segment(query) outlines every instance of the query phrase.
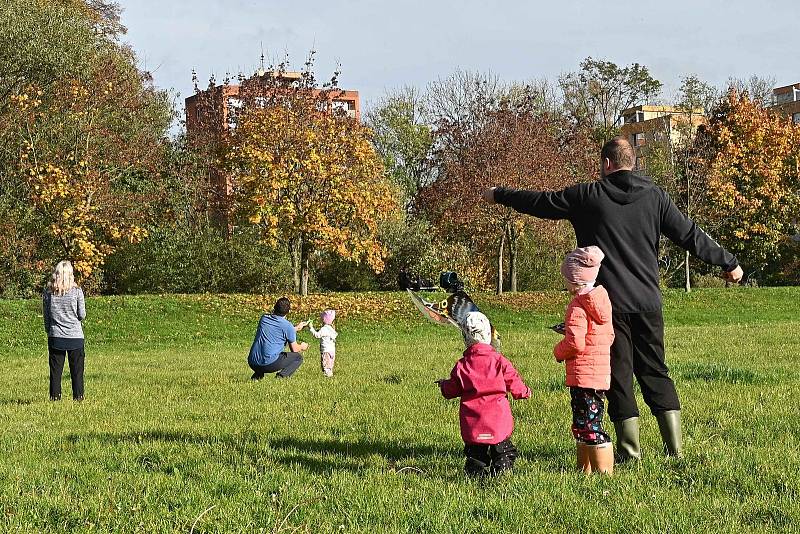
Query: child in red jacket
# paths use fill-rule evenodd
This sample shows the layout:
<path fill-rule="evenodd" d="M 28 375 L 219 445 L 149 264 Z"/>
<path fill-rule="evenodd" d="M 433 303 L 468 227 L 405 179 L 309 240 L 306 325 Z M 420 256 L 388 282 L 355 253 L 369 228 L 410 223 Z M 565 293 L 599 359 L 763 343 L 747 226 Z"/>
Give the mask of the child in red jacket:
<path fill-rule="evenodd" d="M 450 378 L 437 381 L 443 396 L 448 399 L 460 397 L 460 426 L 462 438 L 465 444 L 464 453 L 466 457 L 465 472 L 471 476 L 495 475 L 512 468 L 517 455 L 517 450 L 509 438 L 513 429 L 513 419 L 507 395 L 509 391 L 514 399 L 528 399 L 531 393 L 511 363 L 491 346 L 491 325 L 485 315 L 479 312 L 472 312 L 467 315 L 463 329 L 468 348 L 452 370 Z"/>
<path fill-rule="evenodd" d="M 590 246 L 577 249 L 567 255 L 561 269 L 573 298 L 567 308 L 564 329 L 564 338 L 554 349 L 556 360 L 566 362 L 566 384 L 570 389 L 573 418 L 572 433 L 576 441 L 578 469 L 588 473 L 593 471 L 611 474 L 613 470 L 613 450 L 610 438 L 603 428 L 603 420 L 605 392 L 610 388 L 610 349 L 614 339 L 612 320 L 612 309 L 607 290 L 602 286 L 594 286 L 604 254 L 597 246 Z"/>

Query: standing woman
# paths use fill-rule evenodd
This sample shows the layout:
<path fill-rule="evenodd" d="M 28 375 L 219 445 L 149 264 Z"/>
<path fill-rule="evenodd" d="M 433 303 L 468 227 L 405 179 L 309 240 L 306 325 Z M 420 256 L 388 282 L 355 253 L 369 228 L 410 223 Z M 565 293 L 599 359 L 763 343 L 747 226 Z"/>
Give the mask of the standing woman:
<path fill-rule="evenodd" d="M 51 401 L 61 400 L 61 381 L 65 358 L 68 357 L 72 384 L 73 400 L 82 401 L 84 397 L 84 335 L 81 323 L 86 316 L 83 290 L 75 284 L 72 262 L 65 260 L 57 264 L 43 294 L 43 310 L 44 326 L 48 336 L 49 367 L 50 371 L 49 393 Z"/>

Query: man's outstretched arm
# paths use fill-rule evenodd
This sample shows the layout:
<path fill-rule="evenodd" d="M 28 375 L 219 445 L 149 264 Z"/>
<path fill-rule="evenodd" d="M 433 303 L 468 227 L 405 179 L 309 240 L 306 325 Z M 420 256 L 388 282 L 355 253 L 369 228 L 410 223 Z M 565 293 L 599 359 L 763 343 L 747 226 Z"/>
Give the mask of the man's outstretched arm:
<path fill-rule="evenodd" d="M 739 282 L 744 274 L 736 257 L 721 246 L 704 231 L 693 221 L 680 212 L 667 194 L 666 203 L 662 212 L 661 230 L 664 235 L 676 244 L 686 250 L 699 259 L 709 264 L 721 267 L 724 273 L 724 278 L 730 282 Z"/>
<path fill-rule="evenodd" d="M 499 187 L 494 187 L 483 191 L 483 199 L 490 203 L 495 203 L 510 207 L 518 212 L 535 216 L 540 218 L 556 220 L 569 218 L 577 199 L 577 189 L 571 188 L 554 192 L 545 192 L 511 189 Z"/>

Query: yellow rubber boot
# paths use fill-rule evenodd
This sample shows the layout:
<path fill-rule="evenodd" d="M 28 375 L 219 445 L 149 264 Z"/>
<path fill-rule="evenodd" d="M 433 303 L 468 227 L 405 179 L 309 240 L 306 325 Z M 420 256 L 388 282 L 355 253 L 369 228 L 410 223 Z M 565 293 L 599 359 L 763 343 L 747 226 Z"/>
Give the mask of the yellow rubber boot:
<path fill-rule="evenodd" d="M 576 442 L 577 470 L 582 472 L 588 475 L 592 473 L 592 466 L 590 456 L 590 450 L 591 446 L 577 440 Z"/>
<path fill-rule="evenodd" d="M 593 473 L 598 473 L 612 475 L 614 468 L 614 456 L 612 443 L 609 442 L 601 444 L 588 446 L 589 458 L 591 465 L 591 469 Z"/>

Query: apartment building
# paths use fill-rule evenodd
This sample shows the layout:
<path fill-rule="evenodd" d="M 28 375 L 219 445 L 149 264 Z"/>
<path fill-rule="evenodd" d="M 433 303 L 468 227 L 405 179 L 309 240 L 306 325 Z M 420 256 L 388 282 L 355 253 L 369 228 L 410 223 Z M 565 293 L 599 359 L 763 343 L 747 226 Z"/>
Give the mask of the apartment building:
<path fill-rule="evenodd" d="M 707 120 L 702 109 L 697 108 L 690 110 L 669 106 L 657 106 L 643 105 L 623 110 L 622 115 L 622 125 L 620 129 L 620 134 L 629 140 L 636 151 L 637 159 L 637 170 L 646 171 L 648 159 L 651 155 L 653 147 L 667 147 L 674 146 L 685 140 L 686 136 L 693 135 L 699 125 L 707 124 Z"/>
<path fill-rule="evenodd" d="M 795 124 L 800 124 L 800 82 L 792 85 L 777 88 L 773 89 L 773 104 L 770 109 L 771 111 L 791 117 Z"/>
<path fill-rule="evenodd" d="M 186 129 L 189 139 L 197 139 L 203 137 L 207 140 L 219 140 L 226 131 L 236 128 L 239 111 L 243 108 L 245 98 L 257 104 L 260 100 L 265 102 L 277 92 L 290 90 L 301 81 L 302 73 L 289 71 L 279 72 L 272 72 L 260 69 L 254 75 L 235 84 L 222 84 L 197 93 L 185 99 Z M 360 121 L 361 117 L 359 91 L 338 89 L 329 91 L 317 89 L 309 89 L 312 97 L 319 98 L 320 111 L 327 112 L 337 110 L 354 119 Z M 213 168 L 210 173 L 211 190 L 210 201 L 212 218 L 224 227 L 228 227 L 228 217 L 232 192 L 232 186 L 229 176 Z"/>

